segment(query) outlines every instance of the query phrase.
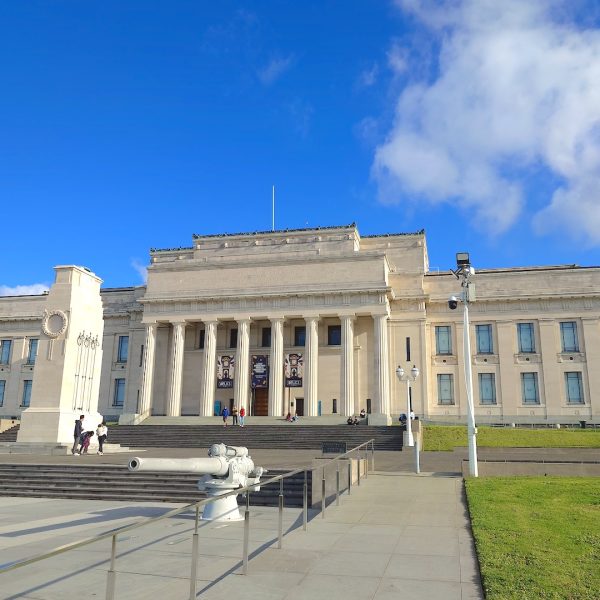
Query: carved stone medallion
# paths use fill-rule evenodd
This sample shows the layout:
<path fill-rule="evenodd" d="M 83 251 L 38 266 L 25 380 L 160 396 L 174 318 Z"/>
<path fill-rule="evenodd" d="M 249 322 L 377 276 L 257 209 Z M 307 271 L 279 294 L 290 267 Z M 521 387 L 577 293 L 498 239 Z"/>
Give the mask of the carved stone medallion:
<path fill-rule="evenodd" d="M 56 338 L 62 335 L 66 331 L 68 324 L 68 319 L 66 314 L 60 310 L 44 310 L 42 321 L 42 330 L 45 335 L 51 338 Z"/>

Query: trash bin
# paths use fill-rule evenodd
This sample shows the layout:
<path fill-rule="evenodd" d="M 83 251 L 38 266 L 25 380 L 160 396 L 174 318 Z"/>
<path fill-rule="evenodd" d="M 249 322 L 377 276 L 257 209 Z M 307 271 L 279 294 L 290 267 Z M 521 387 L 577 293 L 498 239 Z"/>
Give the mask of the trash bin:
<path fill-rule="evenodd" d="M 586 424 L 587 422 L 583 420 L 581 422 L 580 420 L 580 425 L 582 429 L 585 429 L 586 428 Z"/>

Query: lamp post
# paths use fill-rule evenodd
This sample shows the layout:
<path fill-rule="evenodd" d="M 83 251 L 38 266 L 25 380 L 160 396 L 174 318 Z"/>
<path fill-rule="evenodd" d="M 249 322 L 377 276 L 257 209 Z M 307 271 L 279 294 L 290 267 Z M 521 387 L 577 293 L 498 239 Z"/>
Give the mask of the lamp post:
<path fill-rule="evenodd" d="M 477 451 L 476 440 L 477 430 L 475 424 L 472 374 L 472 364 L 469 323 L 469 302 L 475 301 L 475 287 L 470 280 L 476 272 L 470 263 L 469 253 L 464 252 L 456 253 L 457 269 L 453 273 L 460 282 L 463 289 L 461 299 L 463 306 L 463 335 L 464 357 L 464 369 L 467 397 L 467 415 L 469 467 L 469 472 L 472 477 L 478 477 Z M 459 299 L 453 296 L 448 301 L 450 309 L 456 309 Z"/>
<path fill-rule="evenodd" d="M 405 372 L 401 366 L 398 366 L 396 370 L 396 374 L 399 381 L 406 381 L 407 389 L 407 406 L 406 437 L 406 446 L 414 447 L 414 439 L 412 431 L 410 393 L 410 386 L 411 380 L 415 382 L 419 374 L 419 370 L 414 364 L 409 374 Z"/>

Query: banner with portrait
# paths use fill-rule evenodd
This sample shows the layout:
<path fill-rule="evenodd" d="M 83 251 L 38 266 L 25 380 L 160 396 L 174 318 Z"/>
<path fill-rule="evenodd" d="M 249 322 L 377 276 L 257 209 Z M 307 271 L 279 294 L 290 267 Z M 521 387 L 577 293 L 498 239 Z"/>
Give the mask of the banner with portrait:
<path fill-rule="evenodd" d="M 217 389 L 229 389 L 233 388 L 235 361 L 235 356 L 231 355 L 219 355 L 217 358 Z"/>
<path fill-rule="evenodd" d="M 303 354 L 299 353 L 290 353 L 285 355 L 284 369 L 285 387 L 293 387 L 295 388 L 302 387 L 303 383 Z"/>
<path fill-rule="evenodd" d="M 251 358 L 252 371 L 251 388 L 268 388 L 268 355 L 253 355 Z"/>

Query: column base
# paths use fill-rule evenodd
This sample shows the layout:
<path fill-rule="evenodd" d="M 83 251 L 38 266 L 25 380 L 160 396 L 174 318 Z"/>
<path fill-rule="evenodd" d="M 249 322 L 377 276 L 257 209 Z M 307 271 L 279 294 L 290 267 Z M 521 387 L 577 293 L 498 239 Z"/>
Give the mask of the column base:
<path fill-rule="evenodd" d="M 367 424 L 370 426 L 392 426 L 392 419 L 390 415 L 382 413 L 372 413 L 367 415 Z"/>

